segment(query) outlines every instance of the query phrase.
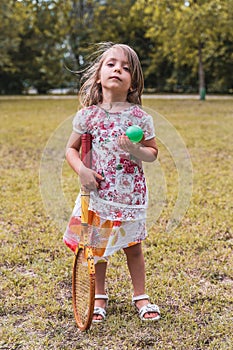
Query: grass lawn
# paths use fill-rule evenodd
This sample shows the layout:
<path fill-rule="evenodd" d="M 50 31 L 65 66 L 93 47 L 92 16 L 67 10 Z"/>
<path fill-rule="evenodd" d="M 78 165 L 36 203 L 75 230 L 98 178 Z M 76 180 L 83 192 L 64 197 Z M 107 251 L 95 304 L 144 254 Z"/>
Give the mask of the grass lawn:
<path fill-rule="evenodd" d="M 232 160 L 233 100 L 167 100 L 145 99 L 145 105 L 158 112 L 177 129 L 185 144 L 192 160 L 192 198 L 186 214 L 177 228 L 170 233 L 164 232 L 178 194 L 178 175 L 172 154 L 162 139 L 158 141 L 160 151 L 157 163 L 146 165 L 151 202 L 150 218 L 159 212 L 158 218 L 149 224 L 149 235 L 144 244 L 147 273 L 147 292 L 151 297 L 151 301 L 158 303 L 163 316 L 158 323 L 144 323 L 140 321 L 131 303 L 132 288 L 124 254 L 120 251 L 110 259 L 107 280 L 107 291 L 110 297 L 107 320 L 104 324 L 93 325 L 88 333 L 81 333 L 77 328 L 73 316 L 71 296 L 71 271 L 73 255 L 62 243 L 62 230 L 43 203 L 40 190 L 39 171 L 47 142 L 55 130 L 63 130 L 65 143 L 72 126 L 65 121 L 77 110 L 77 99 L 21 99 L 0 100 L 1 120 L 1 193 L 1 303 L 0 308 L 1 322 L 0 349 L 21 349 L 26 350 L 59 349 L 127 349 L 198 350 L 205 349 L 232 350 L 233 281 L 232 185 Z M 62 166 L 62 189 L 69 212 L 72 208 L 78 189 L 77 179 L 65 162 Z M 58 205 L 57 214 L 64 222 L 69 219 L 66 212 L 60 212 Z M 161 200 L 156 183 L 162 188 L 162 208 L 159 213 Z M 48 171 L 52 176 L 57 169 L 50 169 L 48 164 Z M 162 174 L 163 182 L 157 174 L 156 168 Z M 63 149 L 59 156 L 63 161 Z"/>

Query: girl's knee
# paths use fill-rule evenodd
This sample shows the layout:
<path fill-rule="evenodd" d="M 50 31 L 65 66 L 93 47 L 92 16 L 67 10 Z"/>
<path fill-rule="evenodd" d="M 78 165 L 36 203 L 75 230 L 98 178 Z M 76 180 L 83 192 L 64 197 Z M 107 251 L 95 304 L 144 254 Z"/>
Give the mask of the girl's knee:
<path fill-rule="evenodd" d="M 125 248 L 124 247 L 124 251 L 127 257 L 133 257 L 137 258 L 141 256 L 142 254 L 143 256 L 142 250 L 141 243 L 138 243 L 138 244 Z"/>

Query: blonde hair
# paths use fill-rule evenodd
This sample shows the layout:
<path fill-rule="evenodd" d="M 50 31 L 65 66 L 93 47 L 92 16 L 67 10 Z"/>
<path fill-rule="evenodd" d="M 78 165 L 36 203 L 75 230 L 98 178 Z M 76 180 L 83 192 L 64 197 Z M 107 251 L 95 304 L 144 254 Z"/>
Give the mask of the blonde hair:
<path fill-rule="evenodd" d="M 79 93 L 80 101 L 82 105 L 86 107 L 92 105 L 96 105 L 102 102 L 103 97 L 101 84 L 96 82 L 99 80 L 99 75 L 102 65 L 107 53 L 110 49 L 117 48 L 121 48 L 125 54 L 128 60 L 132 83 L 132 86 L 128 93 L 127 98 L 128 102 L 137 104 L 141 105 L 141 97 L 144 85 L 144 81 L 143 76 L 141 65 L 138 57 L 136 53 L 132 48 L 127 45 L 123 44 L 116 44 L 109 42 L 97 44 L 99 48 L 94 55 L 97 56 L 91 64 L 83 71 L 84 73 L 81 79 L 81 87 Z"/>

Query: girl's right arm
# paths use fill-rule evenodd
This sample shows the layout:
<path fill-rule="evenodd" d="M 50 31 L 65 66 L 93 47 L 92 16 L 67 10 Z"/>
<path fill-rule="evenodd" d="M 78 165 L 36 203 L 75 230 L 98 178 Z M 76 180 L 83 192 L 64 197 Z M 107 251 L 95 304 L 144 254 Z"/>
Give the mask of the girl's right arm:
<path fill-rule="evenodd" d="M 95 190 L 99 187 L 99 183 L 95 179 L 103 180 L 103 177 L 91 169 L 87 168 L 83 163 L 80 157 L 81 141 L 81 134 L 75 133 L 77 132 L 72 132 L 67 144 L 66 149 L 66 158 L 68 163 L 71 167 L 79 176 L 81 184 L 86 189 L 91 190 Z"/>

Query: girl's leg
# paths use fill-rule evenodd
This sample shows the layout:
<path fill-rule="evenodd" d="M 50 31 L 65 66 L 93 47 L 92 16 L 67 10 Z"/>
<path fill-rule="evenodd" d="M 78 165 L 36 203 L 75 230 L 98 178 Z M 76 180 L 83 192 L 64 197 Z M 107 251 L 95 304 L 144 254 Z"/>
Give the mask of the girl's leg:
<path fill-rule="evenodd" d="M 100 262 L 95 265 L 95 273 L 96 277 L 95 284 L 95 294 L 105 294 L 105 280 L 106 276 L 107 262 Z M 96 299 L 95 302 L 95 306 L 97 306 L 105 309 L 106 305 L 106 300 L 102 299 Z M 99 315 L 93 315 L 93 319 L 97 319 L 101 320 L 103 316 Z"/>
<path fill-rule="evenodd" d="M 137 295 L 145 294 L 145 266 L 144 257 L 142 252 L 141 243 L 140 243 L 124 249 L 125 255 L 126 253 L 128 268 L 131 276 L 134 292 L 134 296 L 139 296 Z"/>
<path fill-rule="evenodd" d="M 134 296 L 138 296 L 144 294 L 145 294 L 145 266 L 144 257 L 143 255 L 141 243 L 140 243 L 124 249 L 127 258 L 127 262 L 132 281 L 134 292 Z M 148 303 L 150 302 L 147 299 L 136 301 L 136 305 L 139 310 L 142 306 L 149 304 Z M 144 317 L 147 318 L 152 318 L 157 316 L 157 313 L 151 312 L 150 313 L 146 313 Z"/>

